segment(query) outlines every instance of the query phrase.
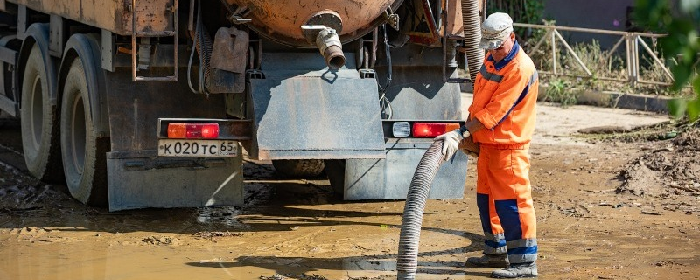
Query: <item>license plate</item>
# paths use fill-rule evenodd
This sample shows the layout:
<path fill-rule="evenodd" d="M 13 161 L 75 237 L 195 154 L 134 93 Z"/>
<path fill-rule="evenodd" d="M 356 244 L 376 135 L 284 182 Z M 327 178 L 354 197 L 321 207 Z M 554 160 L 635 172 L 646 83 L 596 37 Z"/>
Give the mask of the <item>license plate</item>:
<path fill-rule="evenodd" d="M 174 139 L 158 139 L 158 156 L 165 157 L 234 157 L 238 155 L 238 144 L 236 141 L 226 140 L 196 140 Z"/>

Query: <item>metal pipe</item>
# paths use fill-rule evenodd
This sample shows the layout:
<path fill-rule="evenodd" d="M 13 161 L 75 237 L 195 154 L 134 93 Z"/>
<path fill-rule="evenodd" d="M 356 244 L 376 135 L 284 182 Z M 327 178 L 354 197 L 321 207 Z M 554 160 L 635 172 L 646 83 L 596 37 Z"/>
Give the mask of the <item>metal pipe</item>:
<path fill-rule="evenodd" d="M 622 79 L 603 77 L 598 77 L 595 79 L 606 81 L 611 81 L 626 82 L 630 80 L 626 79 Z M 580 78 L 585 79 L 589 79 L 592 77 L 588 76 L 583 76 L 575 74 L 568 74 L 564 73 L 562 74 L 558 74 L 555 76 L 563 76 Z M 547 75 L 553 75 L 555 74 L 549 71 L 538 71 L 538 74 Z"/>
<path fill-rule="evenodd" d="M 346 62 L 346 58 L 342 50 L 339 46 L 332 45 L 328 47 L 324 50 L 324 56 L 327 66 L 332 69 L 338 69 L 344 66 Z"/>
<path fill-rule="evenodd" d="M 533 54 L 538 51 L 538 50 L 542 43 L 546 41 L 547 37 L 548 39 L 551 34 L 550 33 L 554 30 L 548 30 L 545 34 L 537 43 L 529 52 Z"/>
<path fill-rule="evenodd" d="M 568 51 L 575 59 L 577 62 L 590 77 L 592 74 L 591 72 L 585 65 L 581 60 L 576 53 L 556 30 L 554 30 L 555 35 L 561 40 L 564 46 Z"/>
<path fill-rule="evenodd" d="M 645 42 L 638 37 L 637 39 L 642 45 L 644 47 L 648 54 L 650 54 L 654 61 L 660 65 L 667 76 L 673 81 L 674 81 L 674 77 L 673 76 L 670 72 L 660 60 L 656 55 L 649 47 Z"/>
<path fill-rule="evenodd" d="M 616 31 L 562 26 L 539 25 L 518 23 L 512 25 L 519 27 L 526 27 L 544 29 L 548 31 L 545 34 L 529 52 L 537 52 L 540 45 L 548 39 L 552 42 L 552 55 L 553 71 L 539 71 L 539 74 L 559 76 L 566 76 L 579 77 L 579 75 L 562 73 L 557 68 L 555 39 L 554 41 L 553 37 L 557 36 L 572 55 L 577 56 L 573 53 L 571 48 L 557 30 L 590 33 L 620 35 L 622 36 L 613 46 L 604 57 L 609 69 L 612 63 L 611 59 L 615 51 L 619 48 L 623 41 L 625 42 L 625 53 L 626 57 L 625 61 L 626 65 L 627 79 L 623 80 L 614 78 L 597 77 L 598 80 L 609 81 L 629 82 L 633 87 L 637 84 L 650 84 L 666 86 L 672 83 L 664 82 L 643 80 L 640 71 L 639 45 L 641 44 L 645 51 L 651 55 L 655 63 L 660 65 L 668 77 L 673 81 L 673 77 L 664 64 L 641 37 L 646 37 L 654 39 L 667 36 L 667 34 L 644 33 L 640 33 Z M 579 59 L 576 59 L 581 66 L 585 67 Z"/>
<path fill-rule="evenodd" d="M 513 26 L 518 27 L 528 27 L 535 28 L 552 29 L 556 29 L 562 31 L 569 31 L 590 33 L 607 34 L 620 35 L 633 34 L 642 36 L 647 37 L 665 37 L 667 34 L 645 33 L 630 33 L 622 31 L 617 31 L 597 29 L 585 28 L 562 26 L 538 25 L 530 24 L 518 23 L 514 23 Z"/>
<path fill-rule="evenodd" d="M 552 31 L 550 40 L 551 40 L 552 53 L 552 57 L 553 69 L 554 75 L 557 75 L 557 65 L 556 46 L 556 38 L 554 32 L 553 33 Z"/>
<path fill-rule="evenodd" d="M 628 82 L 632 80 L 632 57 L 630 54 L 630 38 L 629 34 L 625 34 L 625 54 L 626 58 L 625 62 L 625 66 L 627 66 L 627 80 Z"/>
<path fill-rule="evenodd" d="M 324 57 L 327 66 L 331 69 L 338 69 L 344 66 L 346 62 L 346 58 L 342 50 L 342 45 L 340 41 L 339 36 L 335 29 L 322 25 L 304 25 L 306 26 L 301 26 L 302 30 L 309 31 L 318 31 L 315 42 L 320 52 Z"/>
<path fill-rule="evenodd" d="M 635 61 L 634 68 L 635 66 L 634 74 L 635 72 L 634 78 L 635 86 L 639 79 L 640 70 L 639 59 L 640 59 L 639 54 L 639 45 L 638 43 L 639 39 L 639 35 L 634 34 L 633 37 L 634 42 L 633 46 L 634 60 Z"/>
<path fill-rule="evenodd" d="M 624 40 L 625 39 L 623 35 L 613 46 L 604 57 L 603 61 L 605 61 L 608 65 L 608 70 L 611 71 L 612 64 L 612 60 L 611 59 L 614 53 L 620 45 Z"/>
<path fill-rule="evenodd" d="M 648 81 L 639 79 L 641 80 L 637 81 L 638 83 L 643 84 L 661 85 L 662 86 L 670 86 L 674 84 L 672 83 L 666 82 Z M 691 88 L 687 86 L 685 87 L 682 88 Z"/>

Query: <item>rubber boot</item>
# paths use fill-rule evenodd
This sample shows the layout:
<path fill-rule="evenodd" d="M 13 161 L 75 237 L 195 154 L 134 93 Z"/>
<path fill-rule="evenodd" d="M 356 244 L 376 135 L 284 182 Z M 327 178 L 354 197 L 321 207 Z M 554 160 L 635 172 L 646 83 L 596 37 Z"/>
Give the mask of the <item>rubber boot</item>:
<path fill-rule="evenodd" d="M 505 268 L 508 267 L 508 262 L 506 254 L 485 254 L 480 257 L 469 257 L 467 260 L 467 264 L 470 264 L 479 267 Z"/>
<path fill-rule="evenodd" d="M 507 269 L 500 269 L 492 272 L 491 278 L 518 278 L 537 277 L 538 273 L 537 271 L 537 267 L 535 262 L 525 263 L 513 264 L 509 265 Z"/>

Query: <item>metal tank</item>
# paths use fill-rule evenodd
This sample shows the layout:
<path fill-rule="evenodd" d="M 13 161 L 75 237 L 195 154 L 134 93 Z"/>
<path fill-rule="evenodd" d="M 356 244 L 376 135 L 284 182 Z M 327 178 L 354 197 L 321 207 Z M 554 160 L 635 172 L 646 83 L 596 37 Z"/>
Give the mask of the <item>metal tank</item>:
<path fill-rule="evenodd" d="M 297 47 L 317 47 L 330 68 L 337 69 L 344 65 L 346 59 L 342 49 L 342 44 L 357 38 L 369 32 L 378 24 L 385 21 L 390 11 L 394 10 L 401 4 L 402 0 L 283 0 L 226 0 L 229 4 L 238 7 L 232 16 L 250 20 L 249 26 L 267 39 L 286 45 Z"/>
<path fill-rule="evenodd" d="M 377 24 L 384 21 L 383 14 L 388 10 L 395 11 L 403 1 L 399 0 L 258 0 L 226 0 L 228 4 L 237 6 L 241 15 L 252 20 L 250 26 L 260 34 L 271 40 L 287 45 L 299 47 L 310 47 L 315 46 L 314 42 L 309 42 L 308 33 L 303 31 L 301 26 L 308 25 L 323 25 L 336 29 L 342 43 L 350 41 L 367 33 Z"/>

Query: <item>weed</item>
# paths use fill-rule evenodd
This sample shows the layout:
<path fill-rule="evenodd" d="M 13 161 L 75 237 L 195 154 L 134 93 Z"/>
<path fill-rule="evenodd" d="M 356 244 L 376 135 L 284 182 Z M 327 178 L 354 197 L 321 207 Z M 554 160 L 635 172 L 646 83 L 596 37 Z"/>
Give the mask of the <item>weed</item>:
<path fill-rule="evenodd" d="M 556 79 L 551 81 L 550 81 L 544 93 L 543 101 L 553 102 L 560 103 L 563 107 L 567 107 L 576 104 L 578 99 L 578 90 L 572 89 L 571 84 L 569 81 L 561 79 Z"/>
<path fill-rule="evenodd" d="M 533 60 L 538 70 L 545 73 L 539 77 L 544 85 L 549 81 L 555 82 L 559 80 L 569 81 L 569 86 L 583 89 L 613 91 L 624 93 L 636 93 L 662 95 L 683 95 L 687 90 L 679 92 L 671 91 L 668 86 L 661 84 L 671 82 L 664 69 L 659 63 L 655 62 L 652 56 L 644 50 L 640 50 L 640 69 L 639 78 L 644 81 L 653 81 L 659 83 L 632 83 L 628 81 L 627 67 L 623 52 L 619 50 L 604 50 L 595 39 L 590 42 L 577 44 L 571 47 L 576 57 L 570 53 L 559 40 L 555 41 L 556 45 L 556 61 L 553 57 L 553 50 L 550 38 L 542 38 L 547 35 L 544 31 L 536 33 L 523 43 L 523 47 Z M 656 49 L 654 41 L 647 43 L 652 49 Z M 590 71 L 591 75 L 586 72 L 581 63 Z M 545 22 L 546 25 L 553 25 L 553 22 Z M 555 64 L 557 75 L 553 75 Z M 538 49 L 532 49 L 539 44 Z"/>

